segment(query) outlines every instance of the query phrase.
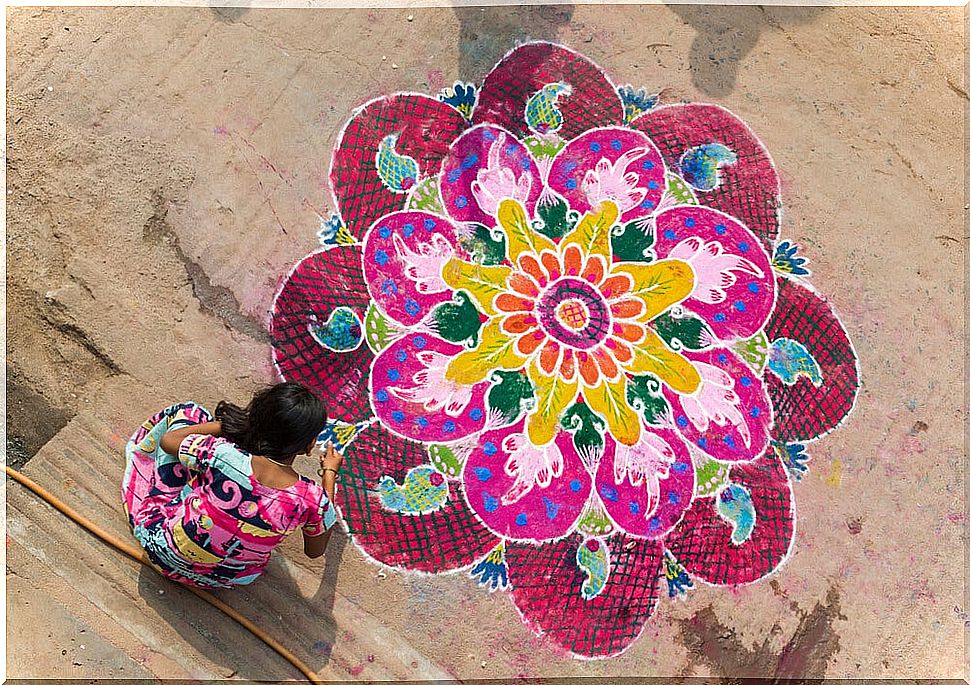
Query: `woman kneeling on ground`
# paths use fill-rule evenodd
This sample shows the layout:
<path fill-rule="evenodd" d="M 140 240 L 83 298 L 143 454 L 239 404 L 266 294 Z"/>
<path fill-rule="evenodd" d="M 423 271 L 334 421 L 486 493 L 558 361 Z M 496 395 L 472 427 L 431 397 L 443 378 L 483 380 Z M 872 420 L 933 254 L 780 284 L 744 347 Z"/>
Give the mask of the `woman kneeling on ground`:
<path fill-rule="evenodd" d="M 305 554 L 312 558 L 323 555 L 336 519 L 332 503 L 336 478 L 343 458 L 330 445 L 320 459 L 321 485 L 298 474 L 291 465 L 299 454 L 310 454 L 327 420 L 326 408 L 307 388 L 295 383 L 282 383 L 257 392 L 245 409 L 224 401 L 217 405 L 214 417 L 201 406 L 191 402 L 171 406 L 147 420 L 126 445 L 127 463 L 122 492 L 129 525 L 153 564 L 169 579 L 200 587 L 230 587 L 250 584 L 264 571 L 273 549 L 297 529 L 302 529 Z"/>

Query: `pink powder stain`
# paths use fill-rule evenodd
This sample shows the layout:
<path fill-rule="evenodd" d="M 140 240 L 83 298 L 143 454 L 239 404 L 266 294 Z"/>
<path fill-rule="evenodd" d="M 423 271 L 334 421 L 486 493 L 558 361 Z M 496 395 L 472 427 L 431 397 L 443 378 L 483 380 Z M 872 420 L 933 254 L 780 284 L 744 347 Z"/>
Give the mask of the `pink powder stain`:
<path fill-rule="evenodd" d="M 439 69 L 435 69 L 428 72 L 427 77 L 428 84 L 430 91 L 435 92 L 441 90 L 444 86 L 444 81 L 443 72 Z"/>
<path fill-rule="evenodd" d="M 964 521 L 965 517 L 964 513 L 960 512 L 956 512 L 948 515 L 947 520 L 952 523 L 956 524 L 960 523 Z"/>
<path fill-rule="evenodd" d="M 352 676 L 357 677 L 363 672 L 365 668 L 365 664 L 362 663 L 349 669 L 348 668 L 348 673 Z"/>

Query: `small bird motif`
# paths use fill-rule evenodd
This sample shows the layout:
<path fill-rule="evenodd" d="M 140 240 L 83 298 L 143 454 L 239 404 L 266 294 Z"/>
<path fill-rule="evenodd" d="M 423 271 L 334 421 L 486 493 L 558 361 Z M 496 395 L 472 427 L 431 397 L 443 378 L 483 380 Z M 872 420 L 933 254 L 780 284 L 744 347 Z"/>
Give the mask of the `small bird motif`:
<path fill-rule="evenodd" d="M 326 322 L 321 324 L 318 320 L 311 320 L 308 326 L 309 331 L 314 340 L 323 347 L 334 352 L 347 352 L 358 348 L 363 340 L 363 327 L 358 315 L 352 309 L 345 307 L 336 307 L 330 314 Z"/>
<path fill-rule="evenodd" d="M 546 85 L 534 94 L 527 102 L 525 115 L 527 124 L 530 129 L 539 134 L 554 133 L 562 127 L 564 120 L 562 113 L 557 106 L 559 96 L 569 96 L 572 92 L 572 87 L 565 83 L 559 82 Z"/>
<path fill-rule="evenodd" d="M 577 549 L 576 559 L 578 567 L 585 572 L 587 576 L 582 585 L 581 590 L 582 595 L 585 600 L 591 600 L 600 595 L 604 589 L 610 573 L 610 560 L 609 549 L 602 541 L 595 538 L 587 538 Z"/>
<path fill-rule="evenodd" d="M 779 338 L 771 342 L 767 367 L 771 371 L 786 385 L 793 385 L 798 381 L 800 376 L 807 377 L 816 388 L 821 385 L 823 381 L 820 365 L 811 353 L 800 342 L 787 338 Z"/>
<path fill-rule="evenodd" d="M 416 467 L 407 472 L 403 484 L 399 485 L 389 476 L 385 476 L 379 481 L 378 490 L 382 505 L 386 510 L 407 515 L 418 515 L 430 513 L 439 510 L 448 500 L 448 485 L 445 477 L 431 465 Z"/>
<path fill-rule="evenodd" d="M 419 180 L 419 167 L 415 158 L 400 154 L 395 150 L 401 134 L 386 135 L 379 144 L 376 159 L 376 166 L 379 178 L 386 187 L 397 193 L 405 193 L 415 186 Z"/>
<path fill-rule="evenodd" d="M 756 522 L 756 513 L 750 492 L 743 486 L 733 483 L 720 491 L 717 496 L 715 508 L 718 515 L 733 527 L 731 542 L 736 545 L 742 544 L 750 538 Z"/>
<path fill-rule="evenodd" d="M 680 160 L 681 177 L 692 187 L 701 191 L 709 191 L 715 189 L 720 183 L 720 169 L 722 165 L 734 165 L 737 161 L 737 155 L 725 145 L 718 143 L 710 143 L 691 148 L 683 153 Z"/>

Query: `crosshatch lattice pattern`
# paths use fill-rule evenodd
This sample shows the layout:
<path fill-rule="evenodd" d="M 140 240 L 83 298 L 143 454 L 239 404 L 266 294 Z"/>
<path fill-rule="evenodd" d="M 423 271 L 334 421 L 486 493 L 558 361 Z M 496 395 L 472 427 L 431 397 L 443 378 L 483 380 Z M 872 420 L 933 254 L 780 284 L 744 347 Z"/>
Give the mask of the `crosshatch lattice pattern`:
<path fill-rule="evenodd" d="M 407 573 L 462 572 L 487 591 L 507 593 L 526 625 L 562 652 L 584 659 L 616 657 L 632 646 L 663 601 L 685 596 L 698 583 L 732 587 L 760 580 L 783 565 L 795 543 L 794 484 L 809 466 L 807 444 L 842 425 L 853 406 L 860 381 L 855 352 L 832 306 L 815 291 L 796 245 L 779 242 L 779 181 L 769 153 L 739 116 L 712 104 L 661 104 L 644 89 L 614 86 L 600 68 L 568 47 L 529 42 L 506 55 L 480 85 L 460 83 L 436 96 L 408 93 L 376 98 L 351 116 L 334 150 L 330 179 L 339 212 L 320 229 L 322 249 L 304 258 L 284 280 L 272 310 L 273 358 L 281 377 L 309 385 L 330 406 L 333 422 L 321 436 L 346 452 L 335 504 L 355 545 L 369 560 Z"/>

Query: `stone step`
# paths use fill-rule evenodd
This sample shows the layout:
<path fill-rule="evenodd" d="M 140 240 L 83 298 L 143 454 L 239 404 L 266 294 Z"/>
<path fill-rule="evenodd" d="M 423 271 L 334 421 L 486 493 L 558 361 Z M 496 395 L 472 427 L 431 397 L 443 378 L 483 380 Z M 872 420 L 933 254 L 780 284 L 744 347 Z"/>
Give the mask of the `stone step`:
<path fill-rule="evenodd" d="M 8 535 L 13 542 L 9 560 L 12 571 L 25 579 L 24 590 L 48 592 L 61 606 L 50 615 L 86 624 L 119 653 L 106 660 L 119 665 L 134 662 L 159 678 L 223 679 L 229 677 L 265 680 L 293 679 L 300 676 L 286 661 L 232 620 L 182 588 L 108 547 L 19 485 L 8 481 Z M 325 680 L 451 680 L 451 676 L 378 619 L 335 591 L 336 564 L 327 567 L 327 558 L 336 562 L 343 539 L 335 535 L 331 545 L 338 553 L 328 553 L 323 560 L 309 560 L 302 556 L 299 540 L 288 540 L 276 554 L 265 575 L 251 587 L 219 591 L 215 594 L 288 647 Z M 26 466 L 24 473 L 104 529 L 134 543 L 126 523 L 120 498 L 120 482 L 123 471 L 123 440 L 95 415 L 83 412 L 70 421 Z M 63 649 L 51 643 L 43 624 L 31 625 L 29 639 L 39 653 Z M 8 622 L 20 625 L 16 617 L 26 609 L 8 596 Z M 15 658 L 7 675 L 14 678 L 29 677 L 15 670 L 26 662 Z M 340 641 L 337 637 L 353 630 L 353 641 Z"/>

